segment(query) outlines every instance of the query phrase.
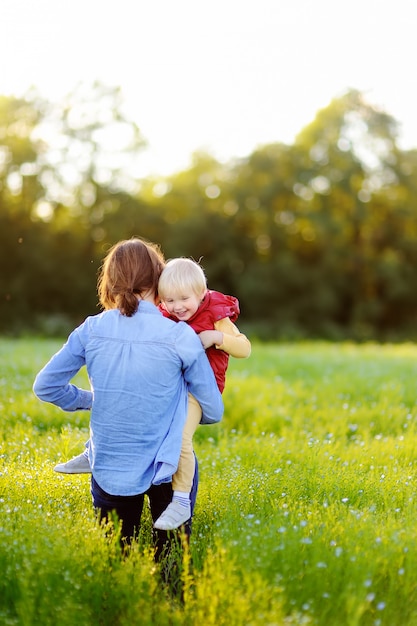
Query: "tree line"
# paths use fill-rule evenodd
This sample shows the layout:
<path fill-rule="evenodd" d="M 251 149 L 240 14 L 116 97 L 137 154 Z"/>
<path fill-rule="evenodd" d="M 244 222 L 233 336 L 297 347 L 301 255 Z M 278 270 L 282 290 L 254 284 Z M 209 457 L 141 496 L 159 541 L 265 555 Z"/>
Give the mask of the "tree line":
<path fill-rule="evenodd" d="M 139 236 L 160 243 L 167 258 L 186 255 L 202 262 L 210 287 L 238 296 L 242 312 L 239 325 L 254 337 L 265 339 L 309 337 L 390 340 L 412 338 L 416 335 L 417 289 L 417 150 L 401 150 L 398 144 L 398 123 L 393 117 L 366 101 L 362 93 L 351 89 L 318 112 L 313 122 L 302 129 L 292 145 L 274 143 L 260 147 L 246 157 L 221 163 L 208 154 L 195 153 L 190 168 L 168 177 L 140 179 L 135 173 L 135 164 L 145 145 L 139 127 L 124 114 L 120 89 L 97 84 L 79 86 L 60 103 L 47 102 L 33 89 L 23 97 L 0 97 L 0 333 L 63 333 L 83 318 L 98 311 L 95 285 L 100 262 L 109 247 L 119 239 Z"/>

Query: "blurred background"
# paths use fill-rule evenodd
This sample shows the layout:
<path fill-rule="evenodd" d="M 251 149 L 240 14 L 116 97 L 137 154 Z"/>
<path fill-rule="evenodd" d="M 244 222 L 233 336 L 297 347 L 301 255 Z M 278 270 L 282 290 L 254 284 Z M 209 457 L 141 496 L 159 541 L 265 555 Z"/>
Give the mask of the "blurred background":
<path fill-rule="evenodd" d="M 0 40 L 3 67 L 0 79 L 0 333 L 62 335 L 98 309 L 95 289 L 98 267 L 111 244 L 136 235 L 160 243 L 167 258 L 186 255 L 202 262 L 211 288 L 238 296 L 241 306 L 240 329 L 261 340 L 314 338 L 395 341 L 417 337 L 417 148 L 416 93 L 409 67 L 413 52 L 415 10 L 411 0 L 399 0 L 392 8 L 370 0 L 342 2 L 294 0 L 288 7 L 274 0 L 197 2 L 160 0 L 143 7 L 137 1 L 54 3 L 50 1 L 3 0 L 0 11 L 4 34 Z"/>

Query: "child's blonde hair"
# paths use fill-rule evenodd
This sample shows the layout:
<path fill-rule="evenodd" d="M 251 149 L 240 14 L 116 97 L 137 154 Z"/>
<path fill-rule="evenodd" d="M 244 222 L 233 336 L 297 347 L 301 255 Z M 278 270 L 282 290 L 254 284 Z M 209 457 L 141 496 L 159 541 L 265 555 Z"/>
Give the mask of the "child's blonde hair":
<path fill-rule="evenodd" d="M 158 287 L 158 294 L 162 300 L 166 299 L 172 294 L 176 292 L 183 292 L 191 289 L 195 295 L 200 296 L 207 290 L 207 281 L 203 270 L 200 265 L 191 259 L 187 258 L 175 258 L 167 262 L 160 277 Z"/>

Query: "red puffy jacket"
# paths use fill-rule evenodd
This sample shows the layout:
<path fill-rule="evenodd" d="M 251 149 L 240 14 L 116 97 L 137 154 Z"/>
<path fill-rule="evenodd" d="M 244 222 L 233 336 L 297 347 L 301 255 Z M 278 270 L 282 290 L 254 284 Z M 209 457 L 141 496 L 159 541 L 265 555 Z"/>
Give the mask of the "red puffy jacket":
<path fill-rule="evenodd" d="M 214 323 L 227 317 L 234 323 L 237 319 L 240 312 L 238 299 L 233 296 L 226 295 L 216 291 L 208 290 L 201 304 L 193 316 L 187 322 L 197 334 L 204 330 L 211 330 L 215 329 Z M 223 392 L 225 385 L 225 377 L 229 359 L 229 354 L 212 346 L 205 351 L 214 372 L 220 392 Z M 178 321 L 176 317 L 172 315 L 163 307 L 160 308 L 165 317 Z"/>

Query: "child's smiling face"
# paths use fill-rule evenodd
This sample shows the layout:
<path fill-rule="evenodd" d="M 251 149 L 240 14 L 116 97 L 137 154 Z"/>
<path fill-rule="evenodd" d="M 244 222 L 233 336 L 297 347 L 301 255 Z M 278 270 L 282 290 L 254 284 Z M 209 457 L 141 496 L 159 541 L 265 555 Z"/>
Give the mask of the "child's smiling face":
<path fill-rule="evenodd" d="M 203 299 L 205 294 L 204 292 L 200 295 L 195 294 L 191 289 L 190 291 L 180 292 L 173 292 L 163 299 L 163 303 L 168 312 L 179 320 L 182 321 L 188 321 L 197 311 Z"/>

